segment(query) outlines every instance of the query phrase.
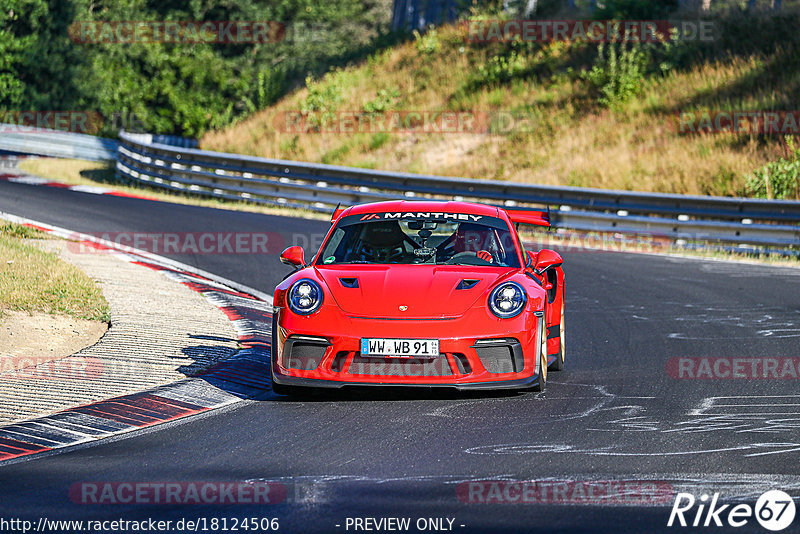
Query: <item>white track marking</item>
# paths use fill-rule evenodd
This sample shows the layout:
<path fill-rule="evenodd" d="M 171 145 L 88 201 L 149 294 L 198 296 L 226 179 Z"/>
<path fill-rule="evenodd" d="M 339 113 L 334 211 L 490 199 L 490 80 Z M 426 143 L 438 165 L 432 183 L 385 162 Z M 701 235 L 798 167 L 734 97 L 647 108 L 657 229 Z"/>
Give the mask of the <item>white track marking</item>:
<path fill-rule="evenodd" d="M 114 190 L 107 188 L 98 186 L 84 185 L 77 185 L 68 187 L 69 190 L 74 191 L 87 193 L 94 194 L 106 194 Z"/>
<path fill-rule="evenodd" d="M 21 175 L 16 177 L 9 177 L 7 180 L 11 182 L 32 185 L 39 185 L 51 182 L 50 180 L 41 177 Z"/>

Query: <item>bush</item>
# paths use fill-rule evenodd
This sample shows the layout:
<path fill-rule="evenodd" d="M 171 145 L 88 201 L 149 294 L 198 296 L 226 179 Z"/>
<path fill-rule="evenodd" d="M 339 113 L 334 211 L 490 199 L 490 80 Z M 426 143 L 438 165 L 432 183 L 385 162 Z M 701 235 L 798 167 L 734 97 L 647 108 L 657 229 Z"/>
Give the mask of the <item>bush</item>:
<path fill-rule="evenodd" d="M 91 2 L 84 0 L 4 0 L 0 9 L 0 111 L 90 110 L 107 119 L 101 134 L 114 136 L 119 126 L 159 133 L 198 136 L 211 129 L 222 128 L 272 103 L 309 74 L 320 73 L 384 47 L 390 39 L 391 5 L 381 0 L 341 0 L 337 2 L 317 2 L 310 0 L 165 1 L 125 0 Z M 74 40 L 82 22 L 127 20 L 148 21 L 251 21 L 272 20 L 282 22 L 287 33 L 273 42 L 255 43 L 175 43 L 153 42 L 83 44 Z M 123 115 L 132 118 L 129 124 L 116 124 L 112 118 Z"/>
<path fill-rule="evenodd" d="M 400 97 L 400 92 L 396 89 L 382 89 L 377 92 L 376 98 L 364 104 L 363 109 L 365 113 L 382 113 L 390 109 L 397 104 Z"/>
<path fill-rule="evenodd" d="M 371 138 L 369 142 L 369 150 L 376 150 L 385 144 L 390 140 L 389 134 L 385 132 L 376 132 Z"/>
<path fill-rule="evenodd" d="M 506 83 L 524 74 L 527 70 L 528 64 L 526 56 L 520 53 L 516 50 L 512 50 L 505 55 L 492 56 L 485 64 L 480 65 L 474 73 L 469 78 L 468 85 L 475 87 L 486 85 L 493 85 L 502 83 Z"/>
<path fill-rule="evenodd" d="M 789 153 L 787 157 L 768 163 L 755 171 L 747 180 L 746 188 L 752 196 L 771 199 L 800 199 L 800 147 L 796 147 L 792 137 L 787 136 L 786 141 Z"/>
<path fill-rule="evenodd" d="M 581 76 L 599 96 L 598 101 L 602 104 L 609 107 L 618 107 L 640 92 L 649 60 L 649 56 L 638 43 L 634 43 L 627 47 L 623 44 L 613 42 L 607 45 L 601 43 L 598 47 L 598 54 L 591 70 L 583 72 Z"/>
<path fill-rule="evenodd" d="M 305 81 L 308 89 L 308 95 L 303 101 L 300 106 L 300 111 L 304 114 L 315 112 L 325 112 L 334 111 L 342 98 L 341 93 L 341 89 L 336 82 L 335 76 L 329 75 L 322 81 L 316 83 L 312 77 L 307 77 Z"/>
<path fill-rule="evenodd" d="M 430 55 L 436 52 L 440 49 L 440 44 L 437 32 L 435 28 L 431 27 L 424 34 L 420 34 L 420 31 L 414 30 L 413 34 L 416 42 L 416 46 L 419 53 L 425 55 Z"/>

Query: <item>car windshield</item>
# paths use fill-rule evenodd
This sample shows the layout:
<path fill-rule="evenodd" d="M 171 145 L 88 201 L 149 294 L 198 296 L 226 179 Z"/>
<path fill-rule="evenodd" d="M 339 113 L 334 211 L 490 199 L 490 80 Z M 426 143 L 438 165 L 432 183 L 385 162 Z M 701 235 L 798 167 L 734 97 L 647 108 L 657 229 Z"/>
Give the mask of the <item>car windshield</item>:
<path fill-rule="evenodd" d="M 461 214 L 431 214 L 439 217 L 412 217 L 389 219 L 392 214 L 375 214 L 365 216 L 359 215 L 346 217 L 340 221 L 323 248 L 317 263 L 325 265 L 338 264 L 421 264 L 520 267 L 514 239 L 506 223 L 499 218 Z"/>

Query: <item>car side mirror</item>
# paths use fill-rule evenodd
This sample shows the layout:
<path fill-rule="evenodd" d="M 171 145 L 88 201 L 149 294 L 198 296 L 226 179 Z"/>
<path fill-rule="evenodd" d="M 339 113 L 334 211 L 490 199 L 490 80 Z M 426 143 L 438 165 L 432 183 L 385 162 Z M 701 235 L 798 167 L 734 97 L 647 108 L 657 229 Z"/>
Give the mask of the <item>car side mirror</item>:
<path fill-rule="evenodd" d="M 526 251 L 527 256 L 526 257 L 526 268 L 530 268 L 532 269 L 536 264 L 537 259 L 536 254 L 530 251 Z"/>
<path fill-rule="evenodd" d="M 551 268 L 558 267 L 563 264 L 563 259 L 561 255 L 550 249 L 543 249 L 538 252 L 536 264 L 534 271 L 537 274 L 541 274 Z"/>
<path fill-rule="evenodd" d="M 289 265 L 294 267 L 297 269 L 305 267 L 304 254 L 304 249 L 300 246 L 293 246 L 284 250 L 281 254 L 280 259 L 283 264 Z"/>

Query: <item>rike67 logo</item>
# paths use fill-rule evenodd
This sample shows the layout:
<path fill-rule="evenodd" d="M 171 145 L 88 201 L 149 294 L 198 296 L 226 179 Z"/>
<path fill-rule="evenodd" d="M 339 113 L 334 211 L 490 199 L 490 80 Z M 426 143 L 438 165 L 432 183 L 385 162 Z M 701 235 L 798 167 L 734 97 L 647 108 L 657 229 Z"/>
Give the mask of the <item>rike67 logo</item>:
<path fill-rule="evenodd" d="M 687 493 L 677 493 L 670 515 L 667 526 L 694 527 L 728 526 L 738 528 L 749 524 L 753 518 L 764 528 L 771 531 L 781 531 L 789 527 L 794 521 L 796 510 L 795 504 L 791 496 L 781 490 L 771 490 L 760 496 L 756 503 L 754 508 L 748 504 L 719 504 L 719 493 L 715 493 L 709 500 L 709 495 L 704 494 L 697 500 L 694 495 Z"/>

